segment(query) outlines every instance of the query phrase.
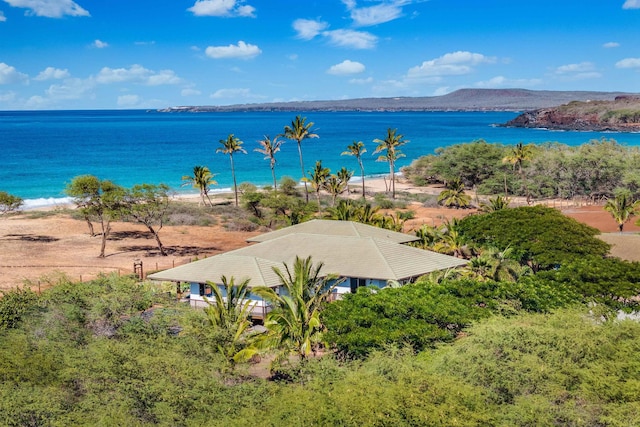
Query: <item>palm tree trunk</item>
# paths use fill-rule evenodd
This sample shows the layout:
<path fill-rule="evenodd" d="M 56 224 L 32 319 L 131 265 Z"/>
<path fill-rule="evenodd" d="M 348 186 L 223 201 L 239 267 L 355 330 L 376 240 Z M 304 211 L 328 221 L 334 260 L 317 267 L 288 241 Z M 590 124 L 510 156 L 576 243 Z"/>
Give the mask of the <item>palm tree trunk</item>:
<path fill-rule="evenodd" d="M 235 199 L 235 205 L 236 207 L 239 205 L 238 200 L 238 196 L 237 189 L 235 172 L 233 159 L 233 155 L 231 154 L 230 153 L 230 157 L 231 167 L 233 180 Z"/>
<path fill-rule="evenodd" d="M 273 165 L 271 167 L 272 172 L 272 176 L 274 185 L 274 191 L 277 191 L 277 182 L 276 180 L 275 169 Z"/>
<path fill-rule="evenodd" d="M 303 161 L 303 157 L 301 147 L 301 141 L 298 141 L 298 147 L 300 163 L 302 178 L 305 178 L 304 168 Z M 303 182 L 305 190 L 305 195 L 306 201 L 308 204 L 309 200 L 307 185 L 306 180 L 303 180 Z"/>
<path fill-rule="evenodd" d="M 361 160 L 359 160 L 360 165 L 361 169 L 362 188 L 362 193 L 363 199 L 366 199 L 365 188 L 365 181 L 364 168 Z"/>
<path fill-rule="evenodd" d="M 393 161 L 389 160 L 390 170 L 391 188 L 392 194 L 392 198 L 395 199 L 395 181 L 394 166 Z"/>

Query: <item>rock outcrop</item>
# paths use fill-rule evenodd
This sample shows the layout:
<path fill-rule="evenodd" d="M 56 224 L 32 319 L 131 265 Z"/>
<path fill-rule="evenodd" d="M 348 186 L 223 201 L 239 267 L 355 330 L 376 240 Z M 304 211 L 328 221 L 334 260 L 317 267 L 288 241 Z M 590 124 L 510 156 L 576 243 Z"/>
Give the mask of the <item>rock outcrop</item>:
<path fill-rule="evenodd" d="M 574 101 L 558 107 L 540 109 L 523 113 L 512 120 L 503 125 L 510 127 L 543 128 L 557 130 L 611 131 L 628 132 L 640 132 L 640 96 L 632 95 L 617 96 L 613 101 Z"/>

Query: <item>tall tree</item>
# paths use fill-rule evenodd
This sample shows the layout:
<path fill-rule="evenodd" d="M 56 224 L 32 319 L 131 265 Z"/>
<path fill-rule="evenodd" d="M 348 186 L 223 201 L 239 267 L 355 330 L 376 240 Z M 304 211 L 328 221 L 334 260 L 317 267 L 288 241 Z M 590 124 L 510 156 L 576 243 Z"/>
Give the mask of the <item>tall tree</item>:
<path fill-rule="evenodd" d="M 214 179 L 214 174 L 205 166 L 194 166 L 192 176 L 183 176 L 182 179 L 184 182 L 183 186 L 187 185 L 191 185 L 195 188 L 199 189 L 201 201 L 198 203 L 201 204 L 206 205 L 205 196 L 211 206 L 212 202 L 208 195 L 209 190 L 211 185 L 216 185 L 217 183 Z"/>
<path fill-rule="evenodd" d="M 320 205 L 320 192 L 324 187 L 326 181 L 330 174 L 330 169 L 322 166 L 322 160 L 316 161 L 314 169 L 309 172 L 309 178 L 303 178 L 305 185 L 307 181 L 309 181 L 316 194 L 317 203 Z"/>
<path fill-rule="evenodd" d="M 125 190 L 121 187 L 108 180 L 102 180 L 92 175 L 82 175 L 74 178 L 67 186 L 65 190 L 66 194 L 73 198 L 75 204 L 79 208 L 88 224 L 92 236 L 95 235 L 91 221 L 93 217 L 100 223 L 102 240 L 100 253 L 99 257 L 104 258 L 107 239 L 111 230 L 111 220 L 121 217 Z"/>
<path fill-rule="evenodd" d="M 155 238 L 158 248 L 162 256 L 167 256 L 166 251 L 159 237 L 159 233 L 163 226 L 165 221 L 169 204 L 168 186 L 164 184 L 155 185 L 153 184 L 139 184 L 126 191 L 123 211 L 125 215 L 146 226 Z"/>
<path fill-rule="evenodd" d="M 305 194 L 306 200 L 308 203 L 308 194 L 306 181 L 304 181 L 305 175 L 304 165 L 301 144 L 305 139 L 318 138 L 318 135 L 312 132 L 313 122 L 306 123 L 306 117 L 302 117 L 298 114 L 292 122 L 290 126 L 285 126 L 283 133 L 279 135 L 291 140 L 296 140 L 299 154 L 300 166 L 305 189 Z"/>
<path fill-rule="evenodd" d="M 512 164 L 515 172 L 517 167 L 519 174 L 522 174 L 522 170 L 523 164 L 533 158 L 533 146 L 530 144 L 524 145 L 521 141 L 509 150 L 507 155 L 503 158 L 503 162 Z"/>
<path fill-rule="evenodd" d="M 235 205 L 238 206 L 238 193 L 235 172 L 233 157 L 233 153 L 240 152 L 246 154 L 246 150 L 242 147 L 243 141 L 234 136 L 234 134 L 229 134 L 227 138 L 219 141 L 222 146 L 215 151 L 218 153 L 229 154 L 234 187 L 235 201 Z"/>
<path fill-rule="evenodd" d="M 404 136 L 396 133 L 397 129 L 388 128 L 386 139 L 374 139 L 374 142 L 378 144 L 373 154 L 384 153 L 378 157 L 377 161 L 385 161 L 389 163 L 392 196 L 395 200 L 395 164 L 396 160 L 405 156 L 398 148 L 410 141 L 404 140 Z"/>
<path fill-rule="evenodd" d="M 281 351 L 274 361 L 274 365 L 286 361 L 291 353 L 297 354 L 301 360 L 305 360 L 311 353 L 315 352 L 321 341 L 321 335 L 323 328 L 320 318 L 320 313 L 328 301 L 334 289 L 342 280 L 333 274 L 320 274 L 324 263 L 313 264 L 311 257 L 303 259 L 297 256 L 291 269 L 286 263 L 284 272 L 274 266 L 274 271 L 278 276 L 283 289 L 281 293 L 266 287 L 257 287 L 253 289 L 253 293 L 263 298 L 275 308 L 267 315 L 265 325 L 268 330 L 267 334 L 259 338 L 262 342 L 261 346 L 276 348 Z"/>
<path fill-rule="evenodd" d="M 632 216 L 636 215 L 640 207 L 640 201 L 632 201 L 628 193 L 620 193 L 613 198 L 608 200 L 604 207 L 605 211 L 609 212 L 618 225 L 619 232 L 622 233 L 623 231 L 624 224 L 630 220 Z"/>
<path fill-rule="evenodd" d="M 274 137 L 272 141 L 269 136 L 265 135 L 263 139 L 257 142 L 260 144 L 260 148 L 256 148 L 254 151 L 258 152 L 264 155 L 264 159 L 270 161 L 270 167 L 271 169 L 274 187 L 274 190 L 277 190 L 277 182 L 275 172 L 275 168 L 276 160 L 275 155 L 280 149 L 280 147 L 283 141 L 278 138 L 278 136 Z"/>
<path fill-rule="evenodd" d="M 364 167 L 362 159 L 362 155 L 367 152 L 364 143 L 361 141 L 354 141 L 353 143 L 347 146 L 347 150 L 341 153 L 341 155 L 349 155 L 354 156 L 357 160 L 361 170 L 362 189 L 362 193 L 363 199 L 366 199 L 365 188 L 365 174 Z"/>
<path fill-rule="evenodd" d="M 340 194 L 346 190 L 348 190 L 348 184 L 351 179 L 353 176 L 353 171 L 348 170 L 344 167 L 342 167 L 336 174 L 339 180 L 341 181 L 342 185 L 342 189 L 339 194 Z"/>

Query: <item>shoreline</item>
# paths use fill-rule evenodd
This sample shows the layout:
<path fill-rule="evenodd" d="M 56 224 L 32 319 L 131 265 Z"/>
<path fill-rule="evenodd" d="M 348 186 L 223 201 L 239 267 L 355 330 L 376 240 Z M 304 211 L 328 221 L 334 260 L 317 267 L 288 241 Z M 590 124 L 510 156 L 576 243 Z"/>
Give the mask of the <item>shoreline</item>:
<path fill-rule="evenodd" d="M 40 197 L 42 198 L 25 199 L 20 211 L 24 212 L 42 210 L 49 210 L 71 208 L 75 208 L 72 197 Z M 368 191 L 377 192 L 385 192 L 385 179 L 389 174 L 373 174 L 375 175 L 365 176 L 365 185 Z M 178 191 L 174 189 L 170 189 L 170 198 L 173 200 L 184 200 L 199 199 L 199 192 L 193 189 Z M 233 193 L 233 188 L 228 187 L 222 188 L 213 188 L 209 190 L 209 195 L 213 198 L 225 196 Z M 404 178 L 401 172 L 396 172 L 396 190 L 400 190 L 403 187 L 402 191 L 407 191 L 416 186 L 400 183 Z M 348 184 L 350 187 L 361 185 L 362 177 L 352 177 Z M 247 181 L 249 183 L 255 185 L 260 189 L 269 186 L 268 184 L 262 185 L 255 184 Z M 298 184 L 302 189 L 303 185 L 301 180 Z"/>

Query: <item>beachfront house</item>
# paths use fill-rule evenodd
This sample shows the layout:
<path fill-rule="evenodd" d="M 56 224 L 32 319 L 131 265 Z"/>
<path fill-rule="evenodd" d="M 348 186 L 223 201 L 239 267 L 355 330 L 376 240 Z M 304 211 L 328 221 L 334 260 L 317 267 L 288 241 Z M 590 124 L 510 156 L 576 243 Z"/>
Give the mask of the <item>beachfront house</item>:
<path fill-rule="evenodd" d="M 274 266 L 284 271 L 284 264 L 292 265 L 296 256 L 303 258 L 311 256 L 314 263 L 323 262 L 321 273 L 336 274 L 345 279 L 334 291 L 334 299 L 339 299 L 342 294 L 355 291 L 360 286 L 385 287 L 389 281 L 396 281 L 402 284 L 411 282 L 420 276 L 436 271 L 459 267 L 466 264 L 465 260 L 405 245 L 417 237 L 351 221 L 314 220 L 260 235 L 247 240 L 253 245 L 149 275 L 152 280 L 190 283 L 190 304 L 195 307 L 207 306 L 204 297 L 213 297 L 209 283 L 221 286 L 223 276 L 239 280 L 250 279 L 249 287 L 264 286 L 275 288 L 277 293 L 281 287 L 278 277 L 273 270 Z M 271 308 L 258 297 L 250 297 L 255 299 L 251 317 L 262 320 Z"/>

